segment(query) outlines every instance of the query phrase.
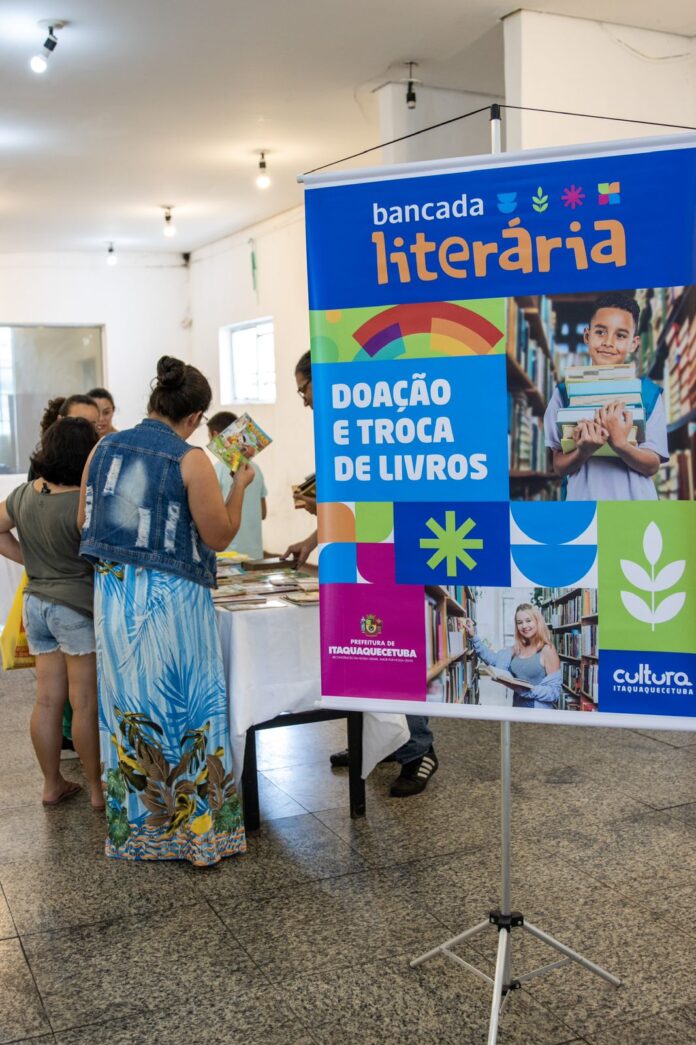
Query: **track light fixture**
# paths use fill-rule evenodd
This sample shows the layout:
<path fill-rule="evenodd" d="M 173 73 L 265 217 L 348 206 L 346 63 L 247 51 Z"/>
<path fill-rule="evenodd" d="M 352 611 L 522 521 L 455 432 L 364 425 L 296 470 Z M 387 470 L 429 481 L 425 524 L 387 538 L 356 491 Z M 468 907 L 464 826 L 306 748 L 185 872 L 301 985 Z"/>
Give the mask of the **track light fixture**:
<path fill-rule="evenodd" d="M 261 150 L 258 167 L 259 169 L 255 181 L 256 187 L 262 190 L 264 190 L 271 186 L 271 179 L 267 172 L 267 166 L 265 158 L 265 153 Z"/>
<path fill-rule="evenodd" d="M 412 110 L 416 108 L 417 99 L 414 84 L 421 82 L 413 78 L 413 68 L 419 64 L 414 61 L 410 61 L 405 63 L 408 67 L 408 73 L 406 97 L 406 104 L 408 109 Z"/>
<path fill-rule="evenodd" d="M 108 266 L 113 267 L 117 265 L 118 261 L 118 257 L 115 251 L 113 241 L 108 245 L 107 256 L 106 262 Z"/>
<path fill-rule="evenodd" d="M 48 66 L 48 60 L 57 46 L 58 42 L 56 33 L 64 27 L 66 23 L 62 20 L 55 19 L 48 21 L 43 21 L 38 23 L 39 27 L 44 28 L 48 30 L 42 49 L 33 56 L 30 61 L 30 67 L 34 73 L 39 75 L 45 72 Z"/>
<path fill-rule="evenodd" d="M 163 205 L 162 208 L 164 212 L 163 231 L 163 235 L 168 238 L 173 238 L 176 234 L 176 227 L 173 222 L 172 212 L 174 208 L 171 206 Z"/>

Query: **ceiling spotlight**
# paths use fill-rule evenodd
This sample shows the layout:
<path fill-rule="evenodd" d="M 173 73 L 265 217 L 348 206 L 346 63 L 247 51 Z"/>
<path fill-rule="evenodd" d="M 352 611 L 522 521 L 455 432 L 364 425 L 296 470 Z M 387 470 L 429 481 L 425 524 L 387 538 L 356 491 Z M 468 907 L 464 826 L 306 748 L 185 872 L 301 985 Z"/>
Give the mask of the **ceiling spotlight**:
<path fill-rule="evenodd" d="M 174 237 L 176 234 L 176 227 L 173 222 L 172 214 L 173 208 L 172 206 L 163 206 L 162 208 L 164 212 L 163 233 L 165 237 L 170 238 Z"/>
<path fill-rule="evenodd" d="M 115 251 L 114 244 L 110 242 L 108 249 L 106 262 L 108 266 L 113 267 L 117 265 L 118 261 L 118 257 Z"/>
<path fill-rule="evenodd" d="M 35 74 L 42 74 L 46 71 L 48 64 L 48 60 L 57 46 L 58 42 L 56 32 L 63 28 L 66 24 L 64 21 L 55 19 L 49 22 L 43 21 L 38 23 L 41 28 L 48 28 L 48 33 L 41 50 L 32 57 L 30 61 L 30 67 Z"/>
<path fill-rule="evenodd" d="M 259 164 L 258 165 L 259 171 L 255 180 L 256 187 L 262 190 L 267 189 L 271 184 L 271 179 L 267 172 L 267 166 L 265 158 L 265 154 L 262 150 L 260 154 Z"/>
<path fill-rule="evenodd" d="M 408 67 L 408 73 L 406 97 L 407 108 L 411 110 L 415 109 L 417 100 L 414 84 L 421 82 L 413 78 L 413 67 L 418 65 L 418 63 L 414 61 L 410 61 L 405 63 Z"/>

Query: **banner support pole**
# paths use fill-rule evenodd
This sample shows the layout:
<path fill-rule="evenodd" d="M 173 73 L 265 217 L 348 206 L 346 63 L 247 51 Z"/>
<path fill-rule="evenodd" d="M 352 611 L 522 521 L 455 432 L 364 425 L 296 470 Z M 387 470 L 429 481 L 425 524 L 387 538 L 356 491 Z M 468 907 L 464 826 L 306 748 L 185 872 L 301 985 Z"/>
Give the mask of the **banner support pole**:
<path fill-rule="evenodd" d="M 450 951 L 451 947 L 478 934 L 489 927 L 497 929 L 499 935 L 487 1045 L 496 1045 L 500 1018 L 511 991 L 518 989 L 532 977 L 543 975 L 573 961 L 615 987 L 621 986 L 621 980 L 525 920 L 521 912 L 511 911 L 511 724 L 508 720 L 500 723 L 500 755 L 501 777 L 500 804 L 501 852 L 501 907 L 489 912 L 488 920 L 452 938 L 411 961 L 409 965 L 413 968 L 439 954 L 443 954 L 458 964 L 481 976 L 481 972 Z M 516 928 L 520 928 L 563 955 L 562 959 L 540 967 L 514 979 L 511 973 L 511 955 L 512 931 Z M 499 104 L 492 104 L 490 108 L 491 152 L 496 155 L 501 153 L 501 117 Z M 490 983 L 490 977 L 484 976 Z"/>

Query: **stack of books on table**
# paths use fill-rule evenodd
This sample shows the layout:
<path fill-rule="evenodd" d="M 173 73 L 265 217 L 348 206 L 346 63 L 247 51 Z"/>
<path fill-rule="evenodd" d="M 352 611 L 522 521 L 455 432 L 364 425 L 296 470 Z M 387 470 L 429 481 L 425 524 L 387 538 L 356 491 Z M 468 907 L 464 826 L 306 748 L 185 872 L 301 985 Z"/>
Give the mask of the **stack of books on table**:
<path fill-rule="evenodd" d="M 277 564 L 275 560 L 268 560 L 265 568 L 246 569 L 241 568 L 242 564 L 232 569 L 218 570 L 218 587 L 213 593 L 213 600 L 216 606 L 229 610 L 280 607 L 286 604 L 283 599 L 292 597 L 292 601 L 300 605 L 315 604 L 318 600 L 318 579 L 309 575 L 300 573 L 287 563 Z"/>
<path fill-rule="evenodd" d="M 631 414 L 633 423 L 629 436 L 629 443 L 637 445 L 645 440 L 645 413 L 642 401 L 640 379 L 636 377 L 634 364 L 623 364 L 614 366 L 573 366 L 566 369 L 565 379 L 569 405 L 560 409 L 557 416 L 557 425 L 563 451 L 568 452 L 575 448 L 574 432 L 579 421 L 594 420 L 598 411 L 613 402 L 620 400 Z M 594 456 L 616 456 L 615 452 L 607 442 L 596 451 Z"/>

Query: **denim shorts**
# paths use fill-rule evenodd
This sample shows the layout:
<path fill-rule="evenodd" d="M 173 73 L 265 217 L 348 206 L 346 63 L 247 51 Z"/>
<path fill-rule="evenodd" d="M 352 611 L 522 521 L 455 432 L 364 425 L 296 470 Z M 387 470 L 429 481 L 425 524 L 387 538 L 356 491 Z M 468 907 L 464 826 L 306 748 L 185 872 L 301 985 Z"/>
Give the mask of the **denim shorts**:
<path fill-rule="evenodd" d="M 69 607 L 49 602 L 30 594 L 25 594 L 23 608 L 23 618 L 30 652 L 33 656 L 60 651 L 68 655 L 84 655 L 96 652 L 93 620 Z"/>

